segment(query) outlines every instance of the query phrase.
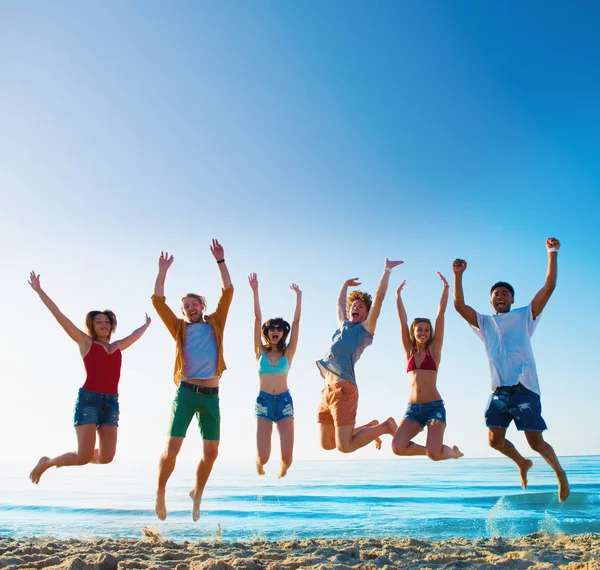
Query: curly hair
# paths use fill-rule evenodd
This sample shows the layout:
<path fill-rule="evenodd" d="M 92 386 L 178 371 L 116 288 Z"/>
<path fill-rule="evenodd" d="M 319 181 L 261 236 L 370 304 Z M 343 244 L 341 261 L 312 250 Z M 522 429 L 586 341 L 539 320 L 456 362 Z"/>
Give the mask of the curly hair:
<path fill-rule="evenodd" d="M 108 336 L 108 341 L 116 329 L 117 325 L 117 320 L 116 316 L 113 311 L 107 310 L 102 311 L 94 310 L 89 312 L 86 316 L 85 323 L 89 336 L 94 340 L 99 340 L 93 326 L 93 324 L 95 317 L 101 314 L 105 315 L 108 319 L 110 324 L 110 332 Z"/>
<path fill-rule="evenodd" d="M 354 301 L 359 300 L 364 302 L 369 312 L 372 304 L 372 296 L 365 292 L 354 290 L 349 295 L 346 302 L 346 310 L 349 311 Z"/>
<path fill-rule="evenodd" d="M 291 329 L 290 324 L 282 318 L 280 317 L 267 320 L 262 326 L 262 336 L 266 342 L 265 346 L 265 350 L 269 351 L 274 348 L 269 339 L 268 332 L 269 326 L 273 325 L 282 327 L 283 331 L 283 334 L 281 338 L 277 343 L 276 348 L 284 354 L 287 347 L 286 340 Z"/>

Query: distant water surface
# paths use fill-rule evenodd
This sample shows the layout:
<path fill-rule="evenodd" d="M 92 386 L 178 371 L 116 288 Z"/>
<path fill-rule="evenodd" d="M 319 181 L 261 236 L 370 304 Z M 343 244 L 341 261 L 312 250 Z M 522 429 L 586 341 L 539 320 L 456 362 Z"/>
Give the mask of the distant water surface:
<path fill-rule="evenodd" d="M 192 485 L 195 464 L 180 461 L 168 487 L 168 520 L 159 522 L 154 513 L 156 462 L 135 462 L 79 468 L 52 469 L 45 474 L 39 486 L 32 485 L 27 479 L 30 464 L 3 474 L 0 492 L 0 537 L 51 536 L 59 538 L 140 537 L 142 527 L 148 527 L 173 540 L 207 540 L 218 536 L 227 541 L 321 537 L 410 537 L 434 540 L 456 537 L 515 537 L 536 532 L 579 534 L 586 532 L 600 533 L 600 456 L 560 458 L 571 482 L 571 496 L 563 505 L 557 501 L 555 475 L 540 457 L 535 459 L 527 491 L 520 490 L 517 467 L 508 459 L 467 459 L 433 462 L 423 458 L 361 461 L 296 461 L 285 479 L 277 480 L 275 461 L 266 476 L 258 477 L 251 463 L 218 461 L 205 491 L 200 522 L 192 523 L 188 493 Z"/>

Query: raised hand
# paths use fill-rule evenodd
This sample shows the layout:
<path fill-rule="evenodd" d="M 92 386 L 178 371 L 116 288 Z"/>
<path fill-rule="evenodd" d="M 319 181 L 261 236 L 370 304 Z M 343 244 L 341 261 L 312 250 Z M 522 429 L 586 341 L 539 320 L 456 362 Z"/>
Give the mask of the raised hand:
<path fill-rule="evenodd" d="M 151 318 L 147 315 L 149 314 L 145 313 L 145 325 L 148 326 L 151 324 Z"/>
<path fill-rule="evenodd" d="M 453 263 L 452 268 L 454 273 L 458 275 L 459 274 L 461 274 L 466 270 L 467 266 L 467 262 L 462 259 L 458 258 L 453 261 Z"/>
<path fill-rule="evenodd" d="M 391 269 L 404 263 L 403 261 L 390 261 L 386 256 L 385 263 L 385 269 Z"/>
<path fill-rule="evenodd" d="M 554 249 L 558 250 L 559 249 L 561 244 L 559 240 L 555 238 L 547 238 L 546 241 L 546 246 L 547 250 Z"/>
<path fill-rule="evenodd" d="M 248 277 L 248 281 L 252 291 L 257 291 L 258 289 L 258 281 L 257 274 L 255 273 L 251 273 Z"/>
<path fill-rule="evenodd" d="M 445 277 L 438 271 L 437 274 L 442 282 L 445 288 L 449 287 L 449 285 Z"/>
<path fill-rule="evenodd" d="M 360 283 L 358 276 L 357 278 L 352 278 L 347 280 L 345 283 L 346 286 L 351 286 L 353 287 L 361 285 L 361 281 Z"/>
<path fill-rule="evenodd" d="M 40 274 L 36 275 L 34 271 L 30 271 L 30 278 L 28 282 L 32 289 L 38 293 L 41 291 Z"/>
<path fill-rule="evenodd" d="M 406 280 L 404 280 L 399 286 L 397 289 L 396 293 L 396 297 L 399 298 L 403 289 L 406 284 Z"/>
<path fill-rule="evenodd" d="M 301 295 L 302 293 L 298 285 L 294 283 L 292 283 L 290 287 L 290 289 L 296 293 L 296 295 Z"/>
<path fill-rule="evenodd" d="M 210 248 L 211 252 L 217 261 L 224 259 L 225 254 L 224 253 L 224 249 L 220 243 L 215 239 L 213 239 Z"/>
<path fill-rule="evenodd" d="M 161 251 L 161 255 L 160 255 L 158 264 L 160 272 L 164 272 L 166 273 L 172 264 L 174 260 L 173 255 L 169 256 L 168 252 Z"/>

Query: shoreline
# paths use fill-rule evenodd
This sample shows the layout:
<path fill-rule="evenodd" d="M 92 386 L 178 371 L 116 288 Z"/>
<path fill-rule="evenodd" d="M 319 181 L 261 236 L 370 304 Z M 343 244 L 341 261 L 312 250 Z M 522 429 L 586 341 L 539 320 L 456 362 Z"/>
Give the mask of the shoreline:
<path fill-rule="evenodd" d="M 459 538 L 434 541 L 406 538 L 307 539 L 270 541 L 226 542 L 217 540 L 193 542 L 176 542 L 164 539 L 149 529 L 142 529 L 143 539 L 98 539 L 94 540 L 39 538 L 0 538 L 0 569 L 5 570 L 30 569 L 67 570 L 175 569 L 180 570 L 294 570 L 298 568 L 313 568 L 323 570 L 342 570 L 352 568 L 363 568 L 373 570 L 397 568 L 413 569 L 434 568 L 472 568 L 491 569 L 499 566 L 506 568 L 550 569 L 554 568 L 600 570 L 600 534 L 552 535 L 539 532 L 518 538 L 485 538 L 471 539 Z"/>

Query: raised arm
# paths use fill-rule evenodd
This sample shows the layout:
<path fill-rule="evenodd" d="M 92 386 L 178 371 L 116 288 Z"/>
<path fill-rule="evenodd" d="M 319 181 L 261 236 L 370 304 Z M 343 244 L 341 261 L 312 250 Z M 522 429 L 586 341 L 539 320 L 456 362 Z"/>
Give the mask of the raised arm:
<path fill-rule="evenodd" d="M 164 297 L 164 287 L 167 273 L 174 260 L 173 255 L 169 256 L 168 252 L 161 252 L 158 264 L 159 268 L 157 277 L 155 283 L 154 291 L 154 295 L 160 297 Z"/>
<path fill-rule="evenodd" d="M 71 339 L 75 341 L 80 347 L 81 352 L 85 353 L 92 343 L 92 339 L 85 333 L 78 328 L 60 311 L 58 307 L 42 289 L 40 281 L 41 276 L 32 271 L 30 274 L 29 284 L 39 297 Z"/>
<path fill-rule="evenodd" d="M 406 310 L 405 309 L 401 295 L 401 293 L 406 283 L 405 279 L 400 285 L 396 291 L 397 307 L 400 324 L 401 338 L 407 361 L 409 359 L 414 347 L 410 339 L 410 334 Z"/>
<path fill-rule="evenodd" d="M 445 318 L 445 314 L 447 307 L 449 296 L 449 284 L 443 275 L 439 271 L 437 274 L 442 282 L 443 287 L 435 323 L 434 336 L 431 347 L 437 354 L 438 360 L 439 360 L 444 338 Z"/>
<path fill-rule="evenodd" d="M 454 261 L 452 266 L 454 274 L 454 306 L 457 312 L 471 325 L 478 328 L 477 317 L 476 311 L 471 307 L 465 304 L 462 281 L 463 274 L 467 267 L 467 263 L 465 260 L 456 258 Z"/>
<path fill-rule="evenodd" d="M 372 334 L 375 332 L 376 325 L 381 311 L 382 304 L 386 294 L 389 282 L 389 278 L 393 268 L 403 263 L 403 261 L 390 261 L 386 257 L 384 270 L 377 287 L 373 301 L 368 315 L 363 325 L 366 330 Z"/>
<path fill-rule="evenodd" d="M 261 355 L 264 348 L 263 345 L 261 336 L 262 320 L 262 316 L 259 299 L 258 286 L 258 281 L 256 273 L 251 273 L 248 278 L 249 284 L 253 292 L 254 314 L 255 318 L 254 323 L 254 350 L 257 358 Z"/>
<path fill-rule="evenodd" d="M 302 293 L 297 284 L 293 283 L 290 288 L 296 295 L 296 305 L 291 329 L 290 338 L 286 352 L 290 365 L 296 351 L 299 333 L 299 326 L 301 313 Z"/>
<path fill-rule="evenodd" d="M 557 276 L 557 256 L 560 245 L 559 239 L 554 238 L 547 238 L 546 243 L 548 258 L 548 262 L 545 281 L 543 286 L 531 302 L 533 319 L 536 319 L 541 313 L 546 305 L 556 286 Z"/>
<path fill-rule="evenodd" d="M 122 352 L 129 347 L 142 337 L 145 332 L 149 326 L 151 322 L 151 318 L 146 313 L 145 318 L 145 324 L 140 327 L 132 332 L 131 334 L 115 343 Z"/>
<path fill-rule="evenodd" d="M 347 306 L 346 308 L 348 293 L 348 286 L 358 286 L 361 284 L 358 278 L 351 278 L 344 282 L 340 291 L 337 302 L 337 316 L 338 324 L 341 325 L 347 318 Z"/>
<path fill-rule="evenodd" d="M 210 248 L 211 252 L 215 258 L 217 262 L 219 269 L 221 277 L 222 285 L 223 289 L 227 289 L 232 285 L 231 280 L 228 268 L 225 259 L 224 249 L 217 239 L 213 239 Z"/>

